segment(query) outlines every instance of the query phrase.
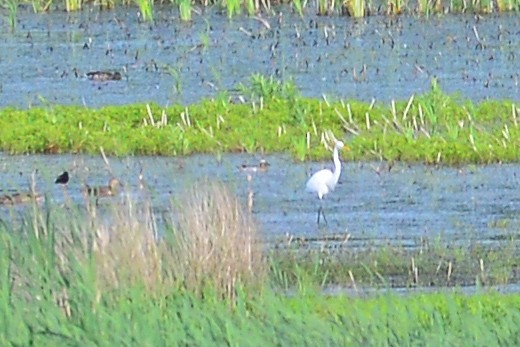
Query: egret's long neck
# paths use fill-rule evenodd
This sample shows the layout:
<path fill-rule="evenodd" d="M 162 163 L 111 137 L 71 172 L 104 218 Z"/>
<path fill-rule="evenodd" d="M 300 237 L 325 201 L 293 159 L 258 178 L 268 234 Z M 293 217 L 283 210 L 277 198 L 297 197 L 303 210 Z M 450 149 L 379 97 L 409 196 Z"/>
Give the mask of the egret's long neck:
<path fill-rule="evenodd" d="M 333 174 L 334 182 L 337 183 L 339 179 L 341 172 L 341 163 L 339 159 L 338 147 L 335 147 L 333 153 L 333 159 L 335 167 Z"/>

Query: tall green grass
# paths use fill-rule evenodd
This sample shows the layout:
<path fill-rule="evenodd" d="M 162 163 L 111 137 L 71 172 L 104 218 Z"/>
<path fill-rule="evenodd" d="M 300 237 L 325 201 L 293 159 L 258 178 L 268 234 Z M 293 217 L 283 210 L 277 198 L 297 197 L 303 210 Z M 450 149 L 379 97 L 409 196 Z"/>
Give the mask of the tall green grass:
<path fill-rule="evenodd" d="M 0 6 L 6 10 L 7 12 L 7 17 L 9 25 L 11 32 L 15 31 L 17 25 L 17 21 L 18 7 L 19 4 L 17 0 L 2 0 L 4 1 L 0 2 Z"/>
<path fill-rule="evenodd" d="M 431 0 L 417 0 L 417 11 L 422 14 L 428 16 L 434 12 L 433 9 L 433 5 Z"/>
<path fill-rule="evenodd" d="M 331 15 L 344 14 L 358 18 L 373 14 L 384 15 L 398 15 L 402 14 L 409 15 L 419 14 L 428 16 L 435 13 L 439 14 L 450 13 L 477 13 L 482 14 L 497 13 L 520 10 L 520 0 L 480 0 L 470 1 L 458 0 L 446 1 L 438 0 L 434 1 L 418 0 L 413 3 L 400 0 L 391 0 L 375 2 L 363 0 L 315 0 L 316 13 L 320 15 Z M 197 10 L 193 11 L 194 6 L 208 8 L 215 6 L 224 9 L 229 19 L 245 13 L 250 16 L 254 16 L 258 14 L 273 14 L 272 7 L 289 4 L 302 18 L 308 1 L 296 0 L 286 2 L 282 1 L 258 0 L 170 0 L 171 4 L 179 8 L 181 20 L 186 21 L 191 21 L 192 13 L 201 13 Z M 153 21 L 155 3 L 163 5 L 164 1 L 148 0 L 101 0 L 95 3 L 104 9 L 111 9 L 117 6 L 132 6 L 137 5 L 139 9 L 139 20 L 147 22 Z M 64 9 L 69 12 L 81 10 L 84 0 L 66 0 L 62 3 L 56 3 L 52 0 L 31 0 L 30 4 L 36 13 L 46 12 L 57 9 Z M 8 17 L 11 27 L 16 15 L 12 5 L 25 4 L 20 0 L 3 0 L 1 5 L 8 10 Z"/>
<path fill-rule="evenodd" d="M 516 0 L 499 0 L 495 3 L 497 4 L 497 9 L 501 12 L 513 11 L 517 11 L 520 10 L 520 1 Z"/>
<path fill-rule="evenodd" d="M 67 12 L 77 11 L 81 9 L 82 7 L 82 0 L 65 0 L 65 7 Z"/>
<path fill-rule="evenodd" d="M 182 21 L 191 21 L 192 17 L 192 4 L 191 0 L 179 0 L 175 2 L 178 4 L 180 17 Z"/>
<path fill-rule="evenodd" d="M 52 4 L 53 0 L 32 0 L 31 3 L 33 10 L 36 13 L 40 13 L 47 12 Z"/>
<path fill-rule="evenodd" d="M 149 22 L 153 21 L 154 15 L 154 0 L 135 0 L 136 3 L 139 8 L 139 12 L 143 21 L 148 22 Z"/>
<path fill-rule="evenodd" d="M 402 13 L 405 6 L 405 2 L 402 0 L 388 0 L 387 7 L 387 14 L 392 15 L 398 15 Z"/>
<path fill-rule="evenodd" d="M 345 0 L 343 4 L 343 5 L 346 9 L 348 14 L 353 17 L 358 18 L 363 17 L 366 15 L 365 4 L 365 0 Z"/>
<path fill-rule="evenodd" d="M 481 292 L 470 296 L 452 292 L 397 296 L 389 293 L 365 297 L 338 294 L 334 296 L 325 296 L 301 275 L 297 286 L 274 286 L 264 272 L 263 260 L 259 258 L 261 246 L 254 238 L 255 225 L 233 195 L 222 184 L 202 183 L 187 190 L 186 196 L 168 212 L 171 228 L 164 234 L 157 233 L 156 224 L 157 218 L 146 204 L 126 198 L 114 204 L 58 207 L 49 202 L 43 206 L 29 206 L 21 216 L 15 213 L 0 224 L 0 344 L 4 346 L 17 345 L 85 345 L 108 346 L 118 345 L 161 346 L 186 345 L 270 345 L 431 346 L 461 345 L 484 346 L 514 346 L 520 344 L 520 296 Z"/>
<path fill-rule="evenodd" d="M 116 5 L 116 1 L 114 0 L 100 0 L 99 3 L 101 9 L 113 9 Z"/>
<path fill-rule="evenodd" d="M 315 0 L 316 14 L 323 15 L 330 15 L 345 14 L 352 17 L 359 18 L 373 14 L 384 15 L 410 15 L 419 14 L 427 16 L 434 14 L 459 13 L 475 13 L 484 14 L 508 12 L 513 11 L 518 12 L 520 8 L 520 0 L 480 0 L 470 1 L 458 0 L 446 1 L 438 0 L 434 1 L 418 0 L 414 3 L 392 0 L 376 2 L 361 0 Z M 229 19 L 243 14 L 244 12 L 253 17 L 258 14 L 273 14 L 272 6 L 289 4 L 302 18 L 308 1 L 294 0 L 289 2 L 264 0 L 174 0 L 170 0 L 172 4 L 178 7 L 181 20 L 191 22 L 193 13 L 201 13 L 193 7 L 208 7 L 215 6 L 224 9 Z M 153 21 L 154 15 L 154 7 L 156 3 L 163 4 L 163 0 L 159 2 L 152 0 L 101 0 L 95 4 L 104 9 L 112 9 L 116 6 L 132 6 L 136 4 L 139 8 L 139 20 L 147 22 Z M 53 0 L 30 0 L 34 12 L 39 13 L 51 11 L 55 9 L 64 9 L 69 12 L 81 10 L 83 4 L 83 0 L 67 0 L 59 4 L 54 4 Z M 7 17 L 12 30 L 17 14 L 13 7 L 25 3 L 19 0 L 3 0 L 1 4 L 7 11 Z"/>
<path fill-rule="evenodd" d="M 241 13 L 241 1 L 239 0 L 222 0 L 222 4 L 225 8 L 226 9 L 228 18 L 230 19 L 237 15 Z"/>
<path fill-rule="evenodd" d="M 253 15 L 259 10 L 257 6 L 258 4 L 259 3 L 255 0 L 245 0 L 244 2 L 248 15 L 252 16 Z"/>
<path fill-rule="evenodd" d="M 299 16 L 303 18 L 304 16 L 303 10 L 304 10 L 306 3 L 306 1 L 302 2 L 301 0 L 293 0 L 291 4 L 298 14 Z"/>

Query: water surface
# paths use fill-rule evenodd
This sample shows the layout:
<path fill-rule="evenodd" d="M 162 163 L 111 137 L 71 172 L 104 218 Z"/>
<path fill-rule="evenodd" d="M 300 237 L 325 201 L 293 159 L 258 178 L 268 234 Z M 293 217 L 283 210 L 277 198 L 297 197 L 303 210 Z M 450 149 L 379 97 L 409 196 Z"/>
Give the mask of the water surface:
<path fill-rule="evenodd" d="M 155 9 L 155 24 L 140 23 L 134 6 L 103 12 L 92 6 L 76 13 L 54 12 L 43 15 L 20 9 L 17 29 L 14 34 L 4 30 L 0 35 L 1 106 L 26 106 L 51 103 L 93 106 L 150 102 L 164 106 L 176 103 L 192 103 L 205 97 L 215 97 L 225 89 L 236 95 L 239 83 L 248 84 L 252 74 L 258 73 L 284 80 L 293 80 L 305 96 L 370 100 L 408 99 L 412 94 L 428 91 L 432 77 L 437 77 L 445 91 L 459 94 L 477 101 L 489 98 L 518 99 L 520 93 L 518 63 L 520 47 L 520 33 L 517 14 L 503 14 L 499 16 L 450 15 L 427 18 L 408 16 L 372 16 L 358 20 L 341 16 L 315 16 L 310 9 L 304 20 L 292 13 L 289 7 L 281 7 L 282 15 L 266 17 L 270 29 L 256 19 L 240 16 L 230 21 L 213 9 L 194 16 L 192 24 L 180 23 L 177 10 L 168 7 Z M 94 82 L 87 79 L 85 73 L 97 70 L 117 70 L 123 73 L 123 80 L 115 82 Z"/>
<path fill-rule="evenodd" d="M 67 191 L 72 200 L 81 205 L 84 201 L 80 191 L 83 184 L 105 185 L 111 176 L 119 177 L 125 185 L 125 191 L 139 202 L 142 198 L 138 177 L 142 169 L 155 212 L 170 210 L 173 202 L 182 201 L 182 194 L 197 181 L 208 178 L 225 182 L 246 206 L 250 191 L 254 194 L 253 213 L 263 234 L 270 240 L 287 236 L 318 237 L 335 233 L 351 234 L 350 244 L 370 242 L 374 244 L 392 242 L 411 247 L 419 245 L 422 239 L 439 239 L 455 243 L 473 241 L 499 246 L 502 241 L 516 235 L 520 225 L 520 198 L 518 191 L 520 165 L 465 166 L 458 168 L 438 168 L 421 165 L 394 165 L 389 172 L 387 163 L 343 163 L 344 170 L 335 191 L 326 196 L 323 204 L 329 225 L 316 226 L 318 198 L 305 190 L 305 183 L 311 173 L 324 167 L 331 167 L 333 163 L 295 163 L 287 156 L 274 155 L 265 157 L 271 164 L 268 171 L 253 173 L 250 180 L 238 167 L 244 164 L 256 164 L 261 158 L 257 156 L 232 154 L 219 157 L 209 155 L 197 155 L 185 158 L 147 157 L 109 158 L 110 170 L 101 157 L 68 155 L 0 156 L 0 180 L 2 189 L 28 187 L 32 171 L 38 169 L 36 176 L 37 188 L 58 204 L 64 203 L 63 189 L 52 182 L 62 170 L 68 170 L 72 175 Z"/>

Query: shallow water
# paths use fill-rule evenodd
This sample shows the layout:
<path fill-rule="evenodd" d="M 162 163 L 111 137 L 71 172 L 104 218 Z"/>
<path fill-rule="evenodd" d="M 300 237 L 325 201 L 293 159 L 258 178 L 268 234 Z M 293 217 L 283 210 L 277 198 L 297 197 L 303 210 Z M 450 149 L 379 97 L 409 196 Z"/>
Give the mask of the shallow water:
<path fill-rule="evenodd" d="M 141 201 L 138 176 L 142 168 L 150 194 L 154 211 L 161 212 L 171 208 L 171 201 L 178 201 L 184 190 L 198 180 L 208 177 L 225 182 L 246 204 L 248 192 L 254 192 L 253 213 L 267 239 L 278 239 L 288 234 L 298 237 L 319 237 L 337 233 L 350 234 L 349 245 L 373 244 L 393 242 L 410 247 L 419 247 L 422 239 L 434 239 L 438 237 L 443 241 L 467 243 L 473 241 L 499 246 L 501 242 L 518 232 L 520 223 L 520 197 L 517 192 L 519 165 L 468 166 L 459 168 L 437 168 L 420 165 L 395 165 L 389 172 L 386 163 L 343 163 L 344 170 L 336 190 L 324 198 L 324 206 L 329 225 L 316 226 L 318 198 L 304 190 L 309 173 L 333 163 L 295 163 L 288 157 L 276 155 L 265 157 L 271 165 L 268 171 L 251 174 L 252 179 L 248 181 L 247 174 L 237 169 L 242 163 L 255 164 L 261 157 L 246 155 L 224 155 L 219 159 L 211 155 L 198 155 L 185 158 L 145 157 L 109 158 L 110 171 L 100 157 L 65 155 L 46 155 L 14 156 L 0 155 L 0 189 L 27 188 L 33 170 L 39 170 L 35 176 L 38 189 L 57 203 L 63 203 L 64 197 L 63 189 L 52 182 L 62 170 L 68 170 L 73 175 L 66 192 L 78 205 L 84 202 L 80 189 L 82 184 L 105 185 L 112 175 L 121 178 L 126 192 Z M 6 216 L 8 208 L 1 206 L 0 211 Z"/>
<path fill-rule="evenodd" d="M 520 44 L 517 14 L 495 16 L 449 15 L 425 19 L 411 16 L 373 16 L 358 20 L 346 17 L 313 15 L 309 8 L 303 21 L 284 6 L 282 16 L 265 17 L 272 29 L 267 29 L 259 20 L 239 16 L 230 21 L 214 10 L 205 11 L 189 24 L 180 23 L 176 9 L 168 7 L 155 9 L 155 25 L 139 23 L 136 7 L 122 7 L 113 11 L 101 11 L 92 7 L 76 13 L 57 11 L 43 15 L 33 14 L 30 9 L 19 11 L 17 31 L 13 34 L 4 29 L 0 35 L 1 106 L 26 106 L 49 103 L 96 106 L 154 101 L 162 106 L 175 103 L 191 103 L 203 97 L 216 97 L 220 91 L 231 90 L 232 95 L 239 83 L 248 84 L 252 73 L 272 75 L 281 80 L 293 79 L 305 96 L 370 100 L 407 99 L 412 94 L 427 91 L 433 76 L 438 78 L 443 89 L 449 93 L 458 92 L 474 101 L 489 98 L 518 98 L 520 92 L 518 66 Z M 85 73 L 97 70 L 117 70 L 123 72 L 123 80 L 103 83 L 87 80 Z"/>
<path fill-rule="evenodd" d="M 424 287 L 412 288 L 403 287 L 395 288 L 376 288 L 370 287 L 348 288 L 340 286 L 327 287 L 323 291 L 324 294 L 333 296 L 346 294 L 355 297 L 368 297 L 381 295 L 390 293 L 405 296 L 419 294 L 438 293 L 440 292 L 448 294 L 453 293 L 459 293 L 467 295 L 474 295 L 486 293 L 500 293 L 505 294 L 520 293 L 520 285 L 516 283 L 506 285 L 492 286 L 481 287 L 483 286 L 461 286 L 454 288 Z"/>

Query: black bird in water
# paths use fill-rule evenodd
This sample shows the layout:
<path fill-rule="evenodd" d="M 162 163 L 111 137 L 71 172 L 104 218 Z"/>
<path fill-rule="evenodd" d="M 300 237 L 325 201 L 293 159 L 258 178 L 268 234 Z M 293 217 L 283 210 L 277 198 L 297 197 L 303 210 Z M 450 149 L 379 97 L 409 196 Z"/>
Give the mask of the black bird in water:
<path fill-rule="evenodd" d="M 56 184 L 62 184 L 64 185 L 68 183 L 69 179 L 69 175 L 67 171 L 65 171 L 62 173 L 56 178 L 55 183 Z"/>

